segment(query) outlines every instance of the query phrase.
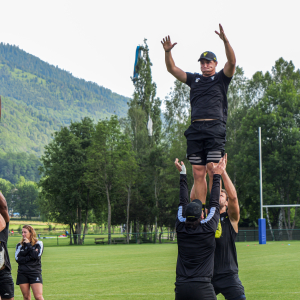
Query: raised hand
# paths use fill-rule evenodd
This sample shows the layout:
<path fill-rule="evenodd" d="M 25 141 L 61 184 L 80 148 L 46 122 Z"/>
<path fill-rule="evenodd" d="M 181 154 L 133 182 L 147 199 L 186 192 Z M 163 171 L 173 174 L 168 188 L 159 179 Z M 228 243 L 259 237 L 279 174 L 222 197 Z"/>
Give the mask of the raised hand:
<path fill-rule="evenodd" d="M 227 42 L 228 40 L 224 32 L 224 30 L 221 24 L 219 24 L 219 28 L 220 32 L 215 31 L 215 33 L 219 36 L 222 41 L 223 39 L 223 42 Z"/>
<path fill-rule="evenodd" d="M 180 173 L 182 174 L 186 174 L 186 168 L 183 162 L 181 160 L 181 165 L 179 162 L 178 158 L 176 158 L 174 164 L 175 162 L 175 166 Z"/>
<path fill-rule="evenodd" d="M 177 43 L 172 44 L 171 41 L 170 36 L 168 36 L 164 38 L 161 42 L 165 51 L 168 52 L 170 52 Z"/>
<path fill-rule="evenodd" d="M 225 169 L 226 169 L 227 155 L 226 153 L 220 160 L 218 164 L 212 163 L 212 170 L 213 174 L 217 174 L 222 175 Z"/>

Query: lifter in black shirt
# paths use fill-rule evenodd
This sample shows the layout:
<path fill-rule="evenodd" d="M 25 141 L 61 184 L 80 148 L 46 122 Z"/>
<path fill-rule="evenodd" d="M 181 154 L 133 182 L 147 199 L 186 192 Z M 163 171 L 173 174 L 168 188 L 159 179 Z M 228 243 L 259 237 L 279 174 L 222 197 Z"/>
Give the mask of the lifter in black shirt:
<path fill-rule="evenodd" d="M 216 33 L 224 43 L 227 61 L 224 67 L 220 72 L 216 73 L 216 68 L 218 63 L 215 55 L 209 51 L 202 53 L 199 59 L 202 74 L 193 73 L 187 73 L 176 66 L 172 56 L 171 51 L 177 43 L 172 44 L 169 36 L 163 39 L 162 44 L 165 51 L 165 61 L 167 69 L 172 75 L 180 81 L 190 86 L 191 90 L 190 94 L 191 112 L 191 125 L 185 133 L 187 140 L 187 156 L 193 167 L 194 182 L 194 186 L 191 193 L 191 199 L 199 199 L 205 204 L 207 191 L 206 176 L 206 165 L 210 179 L 210 190 L 211 190 L 213 179 L 213 174 L 209 166 L 208 162 L 218 162 L 225 152 L 227 109 L 227 92 L 230 81 L 235 71 L 236 58 L 233 50 L 227 38 L 221 25 L 220 25 L 220 33 L 216 31 Z"/>
<path fill-rule="evenodd" d="M 240 212 L 237 194 L 235 188 L 225 169 L 222 175 L 224 186 L 226 190 L 221 189 L 220 198 L 220 217 L 222 229 L 222 233 L 221 237 L 216 239 L 216 245 L 214 261 L 214 273 L 212 281 L 216 294 L 222 293 L 226 300 L 244 300 L 246 299 L 243 286 L 238 275 L 238 269 L 237 254 L 235 245 L 235 241 L 238 231 L 238 224 L 240 217 Z M 225 157 L 225 161 L 227 164 L 227 157 Z"/>
<path fill-rule="evenodd" d="M 212 165 L 213 179 L 213 184 L 210 199 L 210 210 L 208 216 L 203 220 L 202 204 L 198 199 L 190 203 L 185 167 L 183 163 L 179 164 L 178 159 L 175 160 L 175 166 L 180 172 L 180 202 L 176 222 L 176 226 L 178 250 L 178 254 L 176 270 L 175 297 L 176 300 L 217 300 L 211 281 L 213 275 L 215 240 L 215 232 L 218 226 L 219 218 L 220 179 L 225 167 L 225 158 L 223 157 L 218 164 Z"/>

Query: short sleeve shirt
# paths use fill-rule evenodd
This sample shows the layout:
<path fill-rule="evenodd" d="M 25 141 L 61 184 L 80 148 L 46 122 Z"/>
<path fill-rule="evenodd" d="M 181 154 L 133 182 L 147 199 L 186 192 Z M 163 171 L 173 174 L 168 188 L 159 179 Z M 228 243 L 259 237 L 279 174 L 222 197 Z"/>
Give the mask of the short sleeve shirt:
<path fill-rule="evenodd" d="M 228 108 L 227 97 L 227 93 L 230 82 L 232 78 L 227 77 L 224 73 L 222 68 L 220 72 L 216 73 L 212 76 L 208 77 L 204 77 L 203 75 L 196 73 L 192 74 L 187 72 L 187 79 L 186 84 L 191 88 L 190 93 L 191 115 L 192 121 L 198 119 L 218 119 L 226 123 L 227 121 L 227 112 Z"/>

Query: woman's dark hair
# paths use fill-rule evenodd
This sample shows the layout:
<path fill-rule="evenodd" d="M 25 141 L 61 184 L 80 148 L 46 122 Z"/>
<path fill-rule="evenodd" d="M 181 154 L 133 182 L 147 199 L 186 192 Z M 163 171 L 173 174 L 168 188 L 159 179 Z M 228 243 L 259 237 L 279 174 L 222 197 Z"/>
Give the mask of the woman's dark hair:
<path fill-rule="evenodd" d="M 185 222 L 185 226 L 186 228 L 190 228 L 194 229 L 199 225 L 201 220 L 200 219 L 200 218 L 194 221 L 190 221 L 186 220 Z"/>

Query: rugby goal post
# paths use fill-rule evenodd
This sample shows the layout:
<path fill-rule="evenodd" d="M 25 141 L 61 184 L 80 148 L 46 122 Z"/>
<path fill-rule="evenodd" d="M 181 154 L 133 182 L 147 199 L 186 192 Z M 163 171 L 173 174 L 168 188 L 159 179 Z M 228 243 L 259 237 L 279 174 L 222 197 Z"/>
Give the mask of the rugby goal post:
<path fill-rule="evenodd" d="M 261 127 L 259 127 L 259 158 L 260 178 L 260 205 L 261 217 L 258 221 L 259 231 L 259 244 L 266 244 L 266 219 L 263 218 L 263 208 L 277 208 L 296 207 L 300 207 L 300 204 L 277 205 L 263 205 L 263 201 L 262 178 L 262 158 L 261 139 Z"/>

